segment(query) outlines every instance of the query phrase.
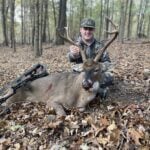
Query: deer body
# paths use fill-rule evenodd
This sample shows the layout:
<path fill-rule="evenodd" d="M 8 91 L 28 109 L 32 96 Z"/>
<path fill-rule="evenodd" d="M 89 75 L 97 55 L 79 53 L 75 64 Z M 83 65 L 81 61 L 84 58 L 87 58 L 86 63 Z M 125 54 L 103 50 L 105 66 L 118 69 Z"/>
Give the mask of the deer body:
<path fill-rule="evenodd" d="M 49 106 L 53 107 L 56 112 L 57 115 L 65 115 L 65 114 L 64 108 L 70 108 L 74 107 L 79 108 L 80 111 L 83 111 L 88 103 L 93 100 L 96 96 L 99 86 L 97 81 L 94 81 L 93 85 L 89 90 L 85 90 L 82 86 L 82 81 L 84 76 L 84 72 L 80 73 L 82 74 L 64 73 L 60 73 L 52 75 L 47 76 L 33 81 L 25 86 L 20 88 L 14 96 L 7 100 L 7 105 L 18 102 L 23 101 L 39 102 L 43 102 L 47 104 Z"/>

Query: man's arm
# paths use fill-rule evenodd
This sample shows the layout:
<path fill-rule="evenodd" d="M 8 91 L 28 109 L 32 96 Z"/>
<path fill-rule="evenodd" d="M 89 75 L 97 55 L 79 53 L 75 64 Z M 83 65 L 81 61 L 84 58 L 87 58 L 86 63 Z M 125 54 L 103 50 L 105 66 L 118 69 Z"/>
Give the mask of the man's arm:
<path fill-rule="evenodd" d="M 69 51 L 67 55 L 70 62 L 82 63 L 82 59 L 79 48 L 75 46 L 71 45 Z"/>

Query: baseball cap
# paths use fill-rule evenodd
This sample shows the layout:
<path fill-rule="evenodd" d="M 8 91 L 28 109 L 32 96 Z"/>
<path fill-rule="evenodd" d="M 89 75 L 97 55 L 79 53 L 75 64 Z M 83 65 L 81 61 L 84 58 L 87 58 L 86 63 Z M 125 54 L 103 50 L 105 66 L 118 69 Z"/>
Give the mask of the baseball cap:
<path fill-rule="evenodd" d="M 95 28 L 95 21 L 94 20 L 89 18 L 86 18 L 82 20 L 81 23 L 81 27 L 84 27 Z"/>

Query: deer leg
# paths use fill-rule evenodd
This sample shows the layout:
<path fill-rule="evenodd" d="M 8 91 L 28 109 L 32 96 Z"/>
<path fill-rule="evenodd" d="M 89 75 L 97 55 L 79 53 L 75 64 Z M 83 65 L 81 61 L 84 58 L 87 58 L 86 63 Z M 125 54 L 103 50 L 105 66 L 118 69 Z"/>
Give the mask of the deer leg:
<path fill-rule="evenodd" d="M 62 105 L 56 102 L 51 102 L 50 106 L 54 108 L 55 111 L 58 116 L 65 116 L 66 114 L 66 113 Z"/>

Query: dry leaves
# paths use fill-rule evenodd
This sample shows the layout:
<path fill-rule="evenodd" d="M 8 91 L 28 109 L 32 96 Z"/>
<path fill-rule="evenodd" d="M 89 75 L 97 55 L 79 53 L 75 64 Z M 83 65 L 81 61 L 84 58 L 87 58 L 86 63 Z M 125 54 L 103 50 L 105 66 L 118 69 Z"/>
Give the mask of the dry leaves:
<path fill-rule="evenodd" d="M 14 147 L 17 149 L 41 149 L 45 147 L 47 149 L 52 148 L 67 149 L 71 149 L 75 144 L 77 149 L 83 148 L 81 149 L 98 149 L 102 148 L 109 149 L 125 149 L 126 146 L 132 145 L 132 147 L 137 148 L 143 149 L 149 146 L 150 142 L 149 128 L 150 122 L 150 111 L 147 111 L 147 107 L 150 103 L 143 102 L 145 103 L 140 105 L 134 104 L 134 108 L 133 110 L 133 104 L 127 105 L 120 105 L 116 106 L 115 110 L 108 110 L 110 111 L 103 110 L 103 113 L 96 114 L 93 110 L 91 113 L 68 112 L 68 115 L 63 117 L 57 117 L 48 110 L 44 104 L 40 103 L 27 103 L 22 104 L 19 109 L 17 105 L 12 107 L 12 113 L 5 116 L 0 122 L 1 126 L 0 133 L 2 137 L 0 139 L 0 146 L 10 148 Z M 34 107 L 34 111 L 40 112 L 42 111 L 44 113 L 31 113 L 30 117 L 26 117 Z M 128 108 L 130 111 L 130 115 L 124 116 L 124 114 Z M 120 112 L 119 116 L 110 114 L 115 114 L 116 110 Z M 141 118 L 138 113 L 140 109 L 143 115 Z M 49 120 L 49 116 L 55 116 L 55 119 Z"/>
<path fill-rule="evenodd" d="M 115 64 L 114 72 L 116 79 L 116 84 L 110 93 L 109 99 L 100 104 L 98 103 L 89 105 L 88 111 L 84 113 L 80 113 L 79 111 L 74 109 L 68 111 L 68 115 L 64 117 L 57 117 L 52 108 L 48 108 L 42 103 L 26 103 L 13 105 L 11 108 L 11 113 L 0 118 L 0 149 L 12 149 L 19 150 L 28 149 L 37 150 L 35 149 L 43 150 L 49 149 L 53 150 L 60 149 L 83 149 L 81 150 L 96 149 L 102 150 L 104 149 L 121 150 L 134 149 L 149 150 L 150 144 L 150 103 L 149 94 L 144 87 L 148 87 L 149 82 L 148 79 L 143 80 L 143 69 L 150 69 L 150 59 L 149 46 L 148 44 L 140 45 L 134 45 L 114 43 L 110 49 L 110 54 Z M 44 50 L 44 55 L 40 58 L 35 59 L 30 47 L 23 47 L 17 48 L 18 52 L 14 54 L 12 52 L 9 48 L 0 49 L 1 53 L 0 58 L 0 85 L 7 83 L 16 78 L 20 74 L 38 62 L 47 65 L 47 69 L 51 73 L 55 72 L 70 71 L 70 65 L 67 61 L 66 56 L 68 49 L 65 45 L 60 47 L 56 47 Z M 142 103 L 138 102 L 142 101 Z"/>

